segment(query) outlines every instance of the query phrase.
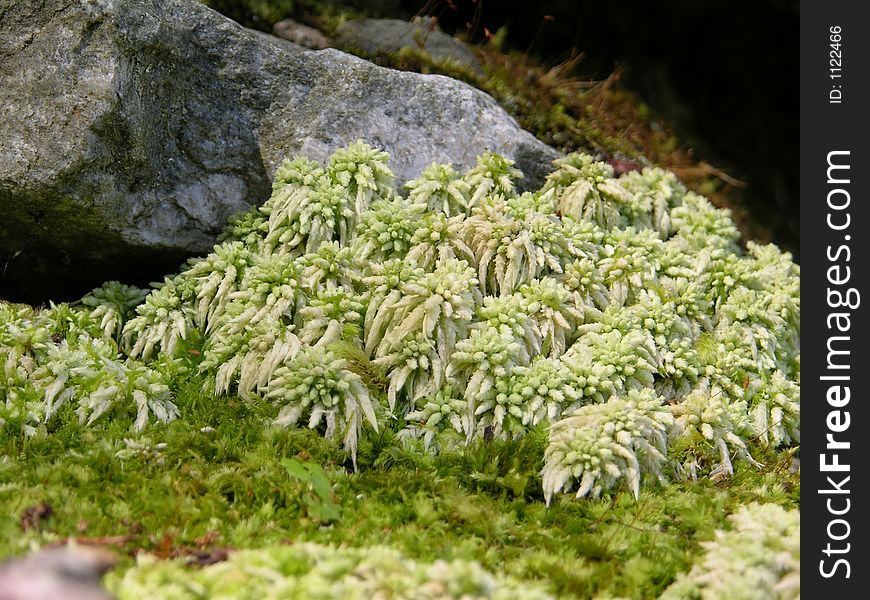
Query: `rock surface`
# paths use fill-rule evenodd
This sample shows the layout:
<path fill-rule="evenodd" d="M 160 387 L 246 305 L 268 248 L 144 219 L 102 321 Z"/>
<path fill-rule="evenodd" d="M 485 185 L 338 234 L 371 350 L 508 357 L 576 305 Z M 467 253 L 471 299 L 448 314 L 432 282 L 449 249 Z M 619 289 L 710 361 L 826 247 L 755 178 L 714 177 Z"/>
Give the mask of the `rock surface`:
<path fill-rule="evenodd" d="M 335 42 L 340 47 L 359 50 L 367 54 L 390 53 L 406 48 L 423 49 L 435 60 L 449 60 L 472 69 L 478 73 L 482 72 L 480 62 L 473 52 L 461 41 L 424 22 L 410 22 L 394 19 L 355 19 L 343 23 L 338 29 Z"/>
<path fill-rule="evenodd" d="M 143 283 L 177 269 L 182 258 L 208 251 L 229 215 L 268 198 L 271 173 L 284 157 L 301 153 L 320 160 L 357 138 L 388 151 L 399 182 L 415 176 L 431 161 L 452 162 L 460 170 L 472 165 L 477 155 L 489 149 L 512 157 L 526 174 L 526 187 L 537 185 L 557 153 L 525 132 L 487 95 L 449 78 L 391 71 L 335 50 L 310 51 L 278 38 L 246 29 L 193 0 L 0 0 L 0 296 L 15 300 L 72 299 L 108 278 Z"/>
<path fill-rule="evenodd" d="M 87 547 L 59 547 L 42 550 L 31 555 L 0 564 L 0 600 L 113 600 L 111 596 L 101 587 L 101 576 L 116 564 L 117 559 L 107 552 Z"/>

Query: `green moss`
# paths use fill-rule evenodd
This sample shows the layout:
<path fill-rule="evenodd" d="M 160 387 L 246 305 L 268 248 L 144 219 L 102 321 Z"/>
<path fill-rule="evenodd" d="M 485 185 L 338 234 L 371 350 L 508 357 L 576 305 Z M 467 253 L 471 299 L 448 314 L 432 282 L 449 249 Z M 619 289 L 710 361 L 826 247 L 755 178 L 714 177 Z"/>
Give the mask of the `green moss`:
<path fill-rule="evenodd" d="M 488 570 L 542 583 L 554 593 L 573 596 L 654 597 L 692 564 L 702 541 L 712 539 L 714 529 L 726 527 L 726 517 L 742 505 L 759 498 L 791 509 L 799 504 L 799 475 L 789 472 L 790 454 L 752 450 L 767 466 L 761 471 L 741 462 L 732 480 L 719 483 L 706 479 L 650 488 L 637 502 L 628 492 L 580 502 L 562 498 L 548 509 L 543 504 L 539 474 L 545 437 L 540 431 L 518 441 L 480 441 L 462 451 L 437 458 L 396 448 L 389 432 L 366 438 L 359 451 L 360 473 L 348 473 L 348 455 L 313 431 L 266 428 L 272 409 L 231 398 L 215 399 L 201 394 L 202 381 L 197 378 L 173 382 L 183 419 L 136 436 L 111 420 L 89 430 L 78 427 L 73 415 L 61 415 L 52 434 L 35 438 L 5 437 L 0 442 L 0 557 L 23 553 L 29 543 L 77 538 L 110 545 L 124 555 L 119 570 L 131 567 L 135 553 L 145 551 L 164 557 L 195 557 L 216 547 L 251 548 L 294 540 L 360 546 L 388 544 L 414 560 L 461 559 L 478 561 Z M 281 461 L 288 456 L 323 465 L 341 509 L 340 521 L 327 526 L 307 510 L 305 483 L 289 476 Z M 44 502 L 53 508 L 52 516 L 22 534 L 20 518 L 27 508 Z"/>
<path fill-rule="evenodd" d="M 793 509 L 800 501 L 799 475 L 791 471 L 793 450 L 771 449 L 796 443 L 799 432 L 799 296 L 797 267 L 776 248 L 748 244 L 749 256 L 740 256 L 730 218 L 687 191 L 662 169 L 650 169 L 613 180 L 610 166 L 578 153 L 562 159 L 539 194 L 515 192 L 511 163 L 488 153 L 460 180 L 437 166 L 410 186 L 418 204 L 395 222 L 388 210 L 397 193 L 383 153 L 358 142 L 334 154 L 325 169 L 306 159 L 285 162 L 272 199 L 259 209 L 264 218 L 240 217 L 230 228 L 246 241 L 227 241 L 148 295 L 125 326 L 103 319 L 110 309 L 129 318 L 141 293 L 113 284 L 95 292 L 85 311 L 63 304 L 41 312 L 0 303 L 4 380 L 0 448 L 0 556 L 20 554 L 30 545 L 73 538 L 116 547 L 125 554 L 120 571 L 140 552 L 198 562 L 222 559 L 228 549 L 259 548 L 297 541 L 368 548 L 387 546 L 420 563 L 458 559 L 524 581 L 535 581 L 557 595 L 654 597 L 690 567 L 701 547 L 737 508 L 759 499 Z M 536 236 L 513 250 L 548 257 L 563 279 L 514 261 L 518 253 L 494 247 L 476 270 L 455 256 L 473 252 L 468 246 L 520 233 Z M 345 226 L 301 229 L 309 214 L 357 204 L 374 208 L 341 211 Z M 442 192 L 452 183 L 458 205 L 472 212 L 450 218 L 434 209 L 423 219 L 427 193 L 443 206 Z M 425 384 L 437 361 L 440 390 L 430 397 L 395 382 L 412 374 Z M 432 340 L 451 330 L 459 338 L 448 359 L 438 356 Z M 687 288 L 667 274 L 669 268 L 692 274 L 698 288 Z M 683 260 L 693 247 L 712 252 L 700 267 Z M 748 353 L 745 335 L 761 340 L 762 365 Z M 503 250 L 507 267 L 491 269 L 490 258 Z M 248 339 L 237 336 L 240 319 L 252 325 Z M 481 297 L 483 281 L 501 297 Z M 140 433 L 151 410 L 158 421 Z M 435 305 L 446 317 L 428 318 Z M 268 386 L 256 379 L 270 369 Z"/>

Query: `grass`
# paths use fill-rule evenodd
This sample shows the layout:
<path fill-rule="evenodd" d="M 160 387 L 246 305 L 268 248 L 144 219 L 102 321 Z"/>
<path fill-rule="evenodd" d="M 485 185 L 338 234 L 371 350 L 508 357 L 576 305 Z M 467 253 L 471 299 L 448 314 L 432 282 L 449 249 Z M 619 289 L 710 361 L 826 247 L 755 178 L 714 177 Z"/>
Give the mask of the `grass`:
<path fill-rule="evenodd" d="M 194 567 L 223 559 L 229 550 L 304 540 L 354 546 L 386 544 L 419 561 L 460 558 L 479 561 L 485 568 L 528 580 L 540 580 L 552 591 L 565 596 L 655 597 L 682 571 L 687 570 L 700 551 L 699 542 L 713 538 L 714 529 L 726 527 L 726 516 L 750 501 L 762 500 L 793 508 L 799 504 L 799 474 L 790 472 L 791 456 L 754 449 L 755 455 L 768 466 L 761 471 L 740 463 L 732 480 L 645 485 L 638 501 L 625 491 L 598 500 L 559 498 L 549 509 L 544 505 L 539 474 L 547 434 L 540 430 L 516 442 L 482 441 L 459 452 L 435 457 L 398 445 L 391 432 L 371 433 L 361 443 L 358 472 L 353 472 L 347 453 L 310 430 L 271 428 L 272 408 L 231 398 L 214 399 L 201 394 L 201 381 L 195 378 L 175 386 L 182 419 L 165 426 L 151 426 L 141 436 L 129 433 L 129 419 L 117 415 L 90 428 L 79 427 L 72 412 L 60 416 L 50 434 L 28 439 L 10 435 L 0 439 L 0 559 L 25 552 L 30 545 L 72 540 L 115 548 L 122 558 L 117 569 L 130 567 L 137 552 L 150 552 L 162 558 L 183 557 Z M 338 515 L 323 510 L 309 480 L 293 474 L 281 463 L 291 457 L 294 463 L 321 465 L 332 486 L 332 498 L 323 499 L 326 504 L 337 505 Z"/>

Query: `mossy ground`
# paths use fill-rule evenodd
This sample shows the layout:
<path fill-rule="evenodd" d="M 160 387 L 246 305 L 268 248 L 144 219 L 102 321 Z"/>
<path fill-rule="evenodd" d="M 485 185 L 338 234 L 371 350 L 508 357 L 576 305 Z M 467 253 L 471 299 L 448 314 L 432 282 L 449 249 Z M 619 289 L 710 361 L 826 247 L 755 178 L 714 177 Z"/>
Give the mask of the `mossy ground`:
<path fill-rule="evenodd" d="M 639 499 L 624 491 L 597 500 L 560 497 L 549 507 L 545 507 L 539 474 L 547 437 L 539 430 L 517 442 L 481 441 L 457 452 L 433 456 L 401 448 L 390 431 L 368 432 L 361 442 L 356 473 L 346 452 L 313 430 L 272 428 L 275 409 L 234 398 L 214 398 L 202 392 L 203 380 L 177 378 L 173 391 L 183 418 L 168 425 L 152 425 L 142 434 L 130 433 L 131 415 L 108 414 L 92 427 L 80 427 L 71 407 L 53 421 L 52 432 L 27 439 L 0 430 L 0 559 L 24 553 L 30 546 L 71 540 L 113 548 L 120 555 L 119 571 L 129 567 L 139 551 L 190 560 L 190 568 L 223 558 L 227 551 L 303 540 L 357 546 L 386 544 L 419 561 L 460 558 L 479 561 L 486 569 L 540 582 L 564 597 L 609 597 L 653 598 L 693 564 L 716 529 L 728 528 L 727 516 L 751 501 L 774 502 L 791 509 L 799 506 L 800 474 L 792 471 L 792 454 L 752 447 L 753 456 L 765 465 L 761 470 L 739 461 L 733 478 L 659 484 L 646 480 Z M 489 92 L 530 131 L 563 150 L 588 150 L 616 159 L 647 160 L 674 171 L 691 187 L 721 205 L 739 206 L 739 184 L 691 155 L 636 97 L 619 87 L 618 76 L 593 84 L 575 77 L 579 65 L 570 63 L 547 69 L 520 54 L 508 56 L 493 48 L 479 51 L 486 69 L 483 78 L 452 65 L 434 64 L 415 50 L 373 59 L 390 66 L 457 76 Z M 293 477 L 282 463 L 288 457 L 322 466 L 332 485 L 332 497 L 323 504 L 339 504 L 339 518 L 326 517 L 310 484 Z M 740 223 L 751 238 L 764 239 L 764 233 L 748 227 L 745 217 Z"/>
<path fill-rule="evenodd" d="M 0 442 L 0 558 L 21 554 L 32 545 L 76 539 L 79 543 L 102 545 L 119 552 L 121 570 L 131 566 L 137 552 L 188 559 L 192 568 L 224 558 L 226 551 L 302 540 L 353 546 L 387 544 L 420 561 L 459 558 L 479 561 L 484 567 L 528 580 L 538 580 L 565 597 L 619 596 L 637 598 L 655 598 L 680 572 L 688 570 L 699 554 L 701 541 L 711 539 L 716 528 L 727 528 L 726 517 L 742 505 L 757 499 L 793 508 L 799 504 L 799 474 L 790 472 L 791 455 L 753 450 L 766 466 L 760 470 L 740 463 L 732 480 L 646 484 L 638 501 L 626 491 L 597 500 L 561 498 L 548 508 L 544 505 L 539 473 L 546 439 L 542 431 L 515 442 L 482 441 L 455 454 L 447 453 L 434 457 L 400 448 L 389 431 L 369 431 L 360 448 L 358 473 L 353 471 L 346 453 L 311 430 L 271 428 L 272 409 L 238 400 L 203 396 L 198 378 L 174 385 L 183 418 L 168 425 L 154 425 L 140 435 L 129 432 L 129 419 L 117 414 L 88 429 L 79 426 L 72 411 L 59 417 L 52 433 L 29 439 L 5 435 Z M 292 477 L 280 461 L 291 457 L 323 466 L 340 510 L 339 519 L 317 517 L 317 500 L 308 483 Z"/>

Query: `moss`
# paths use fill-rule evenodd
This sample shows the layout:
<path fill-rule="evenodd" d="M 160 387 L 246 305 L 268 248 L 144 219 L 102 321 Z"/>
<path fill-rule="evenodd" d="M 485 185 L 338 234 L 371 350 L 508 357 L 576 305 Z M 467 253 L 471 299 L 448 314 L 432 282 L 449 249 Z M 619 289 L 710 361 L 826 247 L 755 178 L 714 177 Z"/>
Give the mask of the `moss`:
<path fill-rule="evenodd" d="M 561 500 L 546 509 L 539 489 L 544 436 L 534 435 L 517 442 L 481 441 L 457 454 L 435 458 L 396 449 L 388 433 L 366 440 L 360 451 L 360 473 L 346 472 L 347 454 L 312 431 L 267 429 L 262 423 L 272 415 L 269 409 L 232 398 L 215 399 L 201 394 L 201 379 L 175 381 L 177 404 L 186 418 L 137 436 L 110 421 L 95 429 L 81 429 L 73 419 L 61 419 L 51 435 L 33 439 L 5 436 L 0 443 L 0 508 L 0 558 L 24 552 L 29 544 L 74 538 L 115 548 L 124 555 L 119 570 L 130 567 L 138 551 L 195 561 L 218 548 L 254 548 L 292 540 L 360 546 L 388 544 L 414 560 L 462 559 L 479 561 L 488 570 L 542 583 L 556 594 L 584 597 L 599 595 L 654 598 L 694 561 L 702 541 L 712 539 L 714 530 L 726 527 L 726 517 L 742 505 L 759 498 L 790 508 L 799 506 L 799 475 L 789 471 L 791 455 L 755 449 L 767 466 L 760 470 L 741 463 L 731 481 L 717 483 L 708 479 L 655 487 L 636 501 L 628 492 L 582 502 Z M 306 509 L 304 484 L 290 477 L 280 461 L 287 456 L 324 465 L 342 514 L 339 522 L 326 526 Z M 53 514 L 22 534 L 20 518 L 27 508 L 44 502 L 52 506 Z"/>
<path fill-rule="evenodd" d="M 61 305 L 35 314 L 1 305 L 6 371 L 4 435 L 0 440 L 1 555 L 18 554 L 28 545 L 72 538 L 116 547 L 127 555 L 121 570 L 141 551 L 198 562 L 220 559 L 228 550 L 301 541 L 369 547 L 387 545 L 418 561 L 464 559 L 521 580 L 537 581 L 557 595 L 654 597 L 690 566 L 699 549 L 737 508 L 759 498 L 791 509 L 799 503 L 799 475 L 791 471 L 793 450 L 776 452 L 759 441 L 788 446 L 798 439 L 799 272 L 779 249 L 749 244 L 749 255 L 741 258 L 732 221 L 657 168 L 611 180 L 611 167 L 579 153 L 561 159 L 540 194 L 515 192 L 511 162 L 488 153 L 453 186 L 471 216 L 416 218 L 453 175 L 436 166 L 410 186 L 422 203 L 401 218 L 417 225 L 370 237 L 365 227 L 393 223 L 381 213 L 397 195 L 384 153 L 357 142 L 333 155 L 325 169 L 306 159 L 284 162 L 274 196 L 259 211 L 235 221 L 231 231 L 248 241 L 228 241 L 147 296 L 124 328 L 120 350 L 93 313 Z M 549 257 L 566 284 L 498 247 L 476 269 L 455 256 L 503 236 L 535 233 L 514 250 Z M 433 397 L 403 387 L 397 404 L 381 384 L 366 389 L 357 370 L 392 387 L 400 372 L 422 378 L 437 361 L 440 390 Z M 350 205 L 375 207 L 341 210 L 346 226 L 300 229 L 310 213 Z M 147 360 L 158 343 L 163 353 L 128 379 L 140 395 L 113 385 L 139 364 L 117 367 L 124 351 Z M 352 301 L 316 328 L 309 317 L 334 297 Z M 139 434 L 129 428 L 134 413 L 147 420 L 146 401 L 160 421 Z M 686 290 L 666 272 L 666 265 L 694 275 L 700 287 Z M 668 473 L 662 471 L 662 425 L 673 425 Z M 95 402 L 110 401 L 108 415 L 82 427 Z M 694 248 L 711 249 L 701 268 L 682 260 Z M 429 341 L 450 335 L 458 341 L 441 357 Z M 392 355 L 414 339 L 414 365 Z M 749 356 L 746 335 L 758 339 L 763 365 Z M 300 420 L 316 431 L 274 428 L 283 415 L 284 425 Z M 494 253 L 506 252 L 501 275 L 488 266 Z M 482 281 L 507 293 L 483 300 Z M 243 319 L 255 326 L 246 340 L 236 334 Z M 659 367 L 653 366 L 655 345 L 668 350 Z M 563 300 L 572 288 L 578 293 L 573 313 Z M 383 261 L 354 264 L 377 249 Z M 416 261 L 437 247 L 439 262 Z M 578 334 L 577 343 L 566 348 L 565 329 Z M 559 404 L 581 400 L 568 417 Z M 437 245 L 405 243 L 419 234 Z M 575 487 L 582 500 L 555 493 Z M 694 472 L 711 473 L 709 478 L 685 481 Z M 373 318 L 364 339 L 360 337 L 364 318 Z M 551 353 L 573 369 L 558 370 Z M 450 412 L 468 410 L 467 422 Z"/>

